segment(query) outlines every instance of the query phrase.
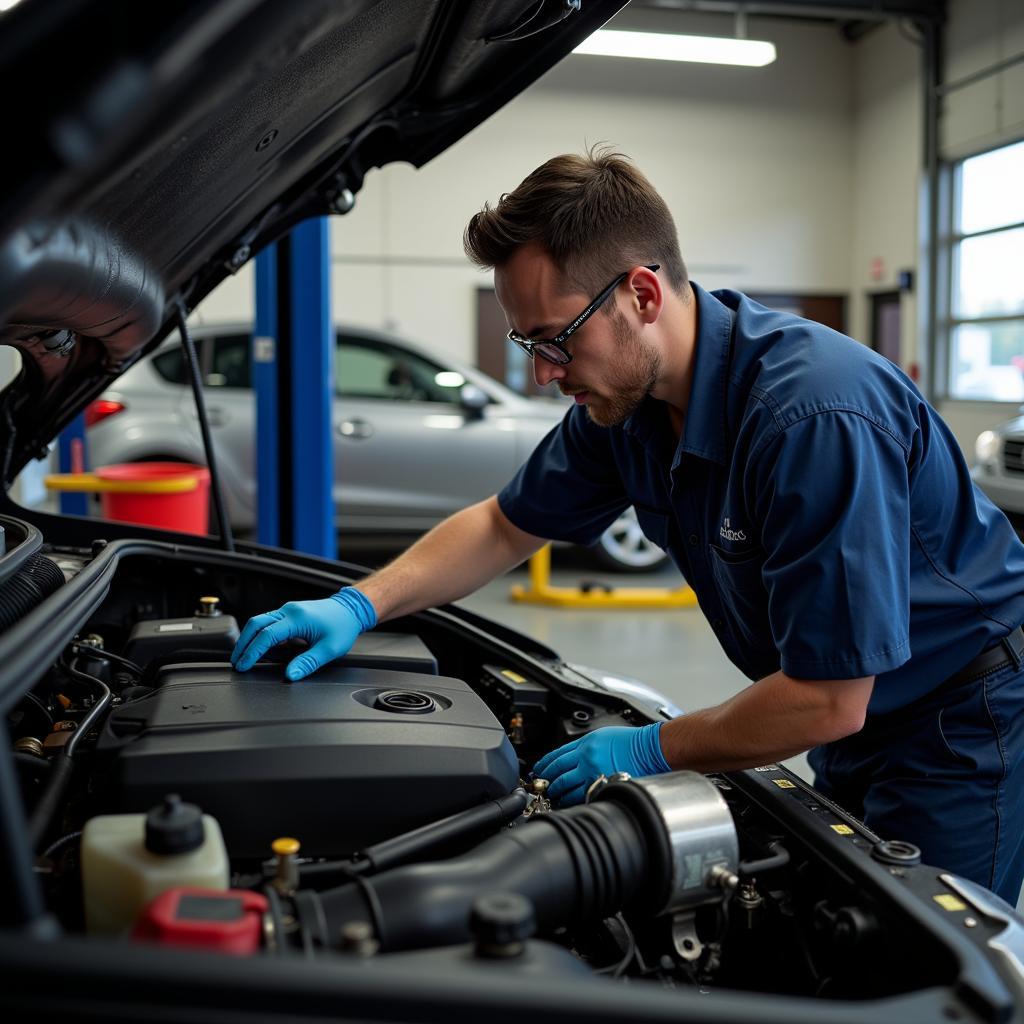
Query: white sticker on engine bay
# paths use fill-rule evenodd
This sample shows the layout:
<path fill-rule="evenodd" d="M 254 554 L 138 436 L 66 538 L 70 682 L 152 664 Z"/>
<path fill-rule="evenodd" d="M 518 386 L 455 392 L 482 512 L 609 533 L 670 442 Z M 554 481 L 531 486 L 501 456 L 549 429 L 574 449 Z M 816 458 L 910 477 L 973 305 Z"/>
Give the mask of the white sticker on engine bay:
<path fill-rule="evenodd" d="M 192 631 L 194 627 L 194 623 L 188 622 L 186 623 L 174 623 L 162 624 L 157 627 L 157 632 L 169 632 Z"/>

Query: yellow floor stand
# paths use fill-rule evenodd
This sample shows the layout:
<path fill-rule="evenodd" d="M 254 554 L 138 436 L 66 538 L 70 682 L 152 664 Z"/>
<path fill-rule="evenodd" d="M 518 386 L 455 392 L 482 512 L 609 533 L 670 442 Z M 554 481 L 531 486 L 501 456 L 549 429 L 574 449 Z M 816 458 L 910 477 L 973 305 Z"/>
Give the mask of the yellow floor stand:
<path fill-rule="evenodd" d="M 610 587 L 603 585 L 587 585 L 579 587 L 566 587 L 554 586 L 550 583 L 551 553 L 550 545 L 546 545 L 529 559 L 529 586 L 513 585 L 510 599 L 519 602 L 574 608 L 653 608 L 696 607 L 697 601 L 693 590 L 686 586 L 676 588 L 640 587 Z"/>

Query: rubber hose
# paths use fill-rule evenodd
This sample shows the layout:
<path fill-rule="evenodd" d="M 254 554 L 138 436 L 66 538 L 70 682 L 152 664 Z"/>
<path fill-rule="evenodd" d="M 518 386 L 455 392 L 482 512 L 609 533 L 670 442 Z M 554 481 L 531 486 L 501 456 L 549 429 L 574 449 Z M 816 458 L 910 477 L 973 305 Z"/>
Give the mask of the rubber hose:
<path fill-rule="evenodd" d="M 499 891 L 519 893 L 533 902 L 540 935 L 565 925 L 601 919 L 629 904 L 660 910 L 666 873 L 655 869 L 661 852 L 628 808 L 607 801 L 530 819 L 526 824 L 493 837 L 466 854 L 443 862 L 404 866 L 325 893 L 298 893 L 294 907 L 305 931 L 322 946 L 336 946 L 344 924 L 363 921 L 373 928 L 383 952 L 467 942 L 471 907 L 478 896 Z"/>
<path fill-rule="evenodd" d="M 353 858 L 345 861 L 332 861 L 303 865 L 298 869 L 303 882 L 317 882 L 321 888 L 328 884 L 339 884 L 356 874 L 375 874 L 394 868 L 415 859 L 436 855 L 447 847 L 486 831 L 494 831 L 521 815 L 528 803 L 528 796 L 520 787 L 511 793 L 470 809 L 429 824 L 410 832 L 381 842 L 362 851 Z"/>
<path fill-rule="evenodd" d="M 46 758 L 37 756 L 32 754 L 15 751 L 12 756 L 16 765 L 29 768 L 36 772 L 44 772 L 48 771 L 50 767 L 50 763 Z"/>
<path fill-rule="evenodd" d="M 62 754 L 54 758 L 47 777 L 44 790 L 33 809 L 29 822 L 29 834 L 32 851 L 37 851 L 57 813 L 61 801 L 74 772 L 74 763 L 71 757 Z"/>
<path fill-rule="evenodd" d="M 61 754 L 54 758 L 44 789 L 32 811 L 29 821 L 29 831 L 32 848 L 36 852 L 55 818 L 74 771 L 74 758 L 79 744 L 105 712 L 112 699 L 112 692 L 103 681 L 81 672 L 71 664 L 64 668 L 71 676 L 91 686 L 97 698 L 92 706 L 78 724 L 78 728 L 66 744 Z"/>
<path fill-rule="evenodd" d="M 0 590 L 0 629 L 7 629 L 63 585 L 65 581 L 62 571 L 48 558 L 42 555 L 36 554 L 27 559 L 25 564 Z"/>

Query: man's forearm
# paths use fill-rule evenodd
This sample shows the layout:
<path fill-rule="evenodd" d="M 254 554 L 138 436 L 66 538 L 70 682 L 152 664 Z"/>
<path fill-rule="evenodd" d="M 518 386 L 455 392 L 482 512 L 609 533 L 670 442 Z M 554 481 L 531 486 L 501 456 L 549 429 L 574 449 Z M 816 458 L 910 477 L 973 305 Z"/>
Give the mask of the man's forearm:
<path fill-rule="evenodd" d="M 373 603 L 380 622 L 461 598 L 526 559 L 546 542 L 516 528 L 502 514 L 494 497 L 459 511 L 437 526 L 392 562 L 356 585 Z"/>
<path fill-rule="evenodd" d="M 796 680 L 779 671 L 758 681 L 720 705 L 685 715 L 666 724 L 660 731 L 661 748 L 667 761 L 674 769 L 688 769 L 705 772 L 744 769 L 778 761 L 860 730 L 875 677 L 849 680 Z"/>

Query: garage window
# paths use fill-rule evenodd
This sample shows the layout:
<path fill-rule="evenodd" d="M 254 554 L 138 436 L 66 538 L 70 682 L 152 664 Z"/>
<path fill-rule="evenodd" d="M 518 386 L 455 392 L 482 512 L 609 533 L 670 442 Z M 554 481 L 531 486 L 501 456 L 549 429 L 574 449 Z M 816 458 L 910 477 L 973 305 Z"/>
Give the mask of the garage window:
<path fill-rule="evenodd" d="M 955 168 L 950 301 L 950 393 L 953 398 L 1015 402 L 1024 402 L 1024 187 L 1024 141 L 962 160 Z"/>

